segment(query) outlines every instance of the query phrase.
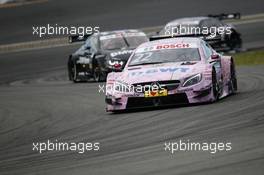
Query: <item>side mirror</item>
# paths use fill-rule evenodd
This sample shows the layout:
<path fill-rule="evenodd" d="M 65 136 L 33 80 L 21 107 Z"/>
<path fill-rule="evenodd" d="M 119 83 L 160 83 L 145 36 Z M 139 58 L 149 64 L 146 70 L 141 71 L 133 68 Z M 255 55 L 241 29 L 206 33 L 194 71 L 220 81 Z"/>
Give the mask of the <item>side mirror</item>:
<path fill-rule="evenodd" d="M 221 57 L 217 54 L 213 54 L 215 55 L 211 55 L 211 59 L 214 60 L 219 59 Z"/>

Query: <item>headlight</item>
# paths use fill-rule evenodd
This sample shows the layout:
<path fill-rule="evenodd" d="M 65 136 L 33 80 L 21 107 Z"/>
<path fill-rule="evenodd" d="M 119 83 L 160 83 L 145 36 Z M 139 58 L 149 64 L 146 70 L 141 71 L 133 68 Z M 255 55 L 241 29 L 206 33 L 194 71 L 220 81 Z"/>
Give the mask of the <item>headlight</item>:
<path fill-rule="evenodd" d="M 186 79 L 185 80 L 182 86 L 185 87 L 190 86 L 196 84 L 200 82 L 202 78 L 202 74 L 197 74 L 195 75 L 194 75 Z"/>
<path fill-rule="evenodd" d="M 115 82 L 114 86 L 114 90 L 118 92 L 133 92 L 133 86 L 129 85 L 125 83 L 119 82 Z"/>
<path fill-rule="evenodd" d="M 117 62 L 115 61 L 109 60 L 108 63 L 111 67 L 112 66 Z"/>

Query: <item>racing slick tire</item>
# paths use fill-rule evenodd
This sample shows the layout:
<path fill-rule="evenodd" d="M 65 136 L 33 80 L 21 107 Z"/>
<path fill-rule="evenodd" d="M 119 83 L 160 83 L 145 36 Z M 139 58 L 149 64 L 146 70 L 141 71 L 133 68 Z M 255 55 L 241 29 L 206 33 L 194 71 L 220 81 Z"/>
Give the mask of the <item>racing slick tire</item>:
<path fill-rule="evenodd" d="M 215 69 L 213 69 L 212 74 L 212 90 L 213 98 L 212 102 L 214 102 L 218 100 L 220 95 L 220 91 L 219 86 L 217 79 L 217 77 Z"/>
<path fill-rule="evenodd" d="M 231 35 L 230 40 L 228 44 L 231 51 L 239 51 L 242 47 L 242 41 L 239 35 L 235 33 Z"/>
<path fill-rule="evenodd" d="M 75 82 L 73 83 L 77 83 L 78 82 L 77 78 L 78 72 L 77 67 L 75 62 L 74 64 L 74 62 L 71 57 L 70 57 L 68 61 L 68 76 L 69 80 Z"/>
<path fill-rule="evenodd" d="M 101 82 L 106 81 L 106 74 L 105 73 L 101 71 L 101 67 L 95 62 L 93 72 L 93 77 L 95 82 Z"/>
<path fill-rule="evenodd" d="M 78 72 L 76 63 L 73 63 L 73 76 L 72 81 L 75 83 L 79 82 L 78 81 L 78 77 L 77 79 L 78 75 Z"/>
<path fill-rule="evenodd" d="M 69 81 L 73 81 L 73 63 L 71 59 L 71 56 L 68 61 L 68 66 L 67 64 L 68 68 L 68 77 Z"/>
<path fill-rule="evenodd" d="M 232 59 L 230 66 L 230 88 L 231 94 L 232 94 L 236 93 L 237 89 L 237 79 L 236 75 L 235 66 L 233 61 Z"/>

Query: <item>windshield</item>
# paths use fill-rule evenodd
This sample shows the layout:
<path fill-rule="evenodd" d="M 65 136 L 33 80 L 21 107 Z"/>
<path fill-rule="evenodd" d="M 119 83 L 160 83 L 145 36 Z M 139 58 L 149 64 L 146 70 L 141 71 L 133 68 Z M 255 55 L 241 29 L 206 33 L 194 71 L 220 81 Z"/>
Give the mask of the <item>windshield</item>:
<path fill-rule="evenodd" d="M 143 52 L 135 53 L 132 57 L 130 62 L 128 66 L 132 66 L 148 64 L 153 64 L 171 62 L 176 62 L 195 61 L 200 61 L 200 55 L 198 49 L 199 48 L 181 48 L 179 49 L 172 49 L 158 50 L 147 52 Z"/>
<path fill-rule="evenodd" d="M 113 50 L 125 48 L 135 48 L 141 44 L 149 40 L 148 39 L 144 33 L 144 35 L 141 33 L 127 33 L 123 34 L 115 34 L 103 36 L 100 37 L 101 44 L 101 48 L 104 50 Z"/>
<path fill-rule="evenodd" d="M 117 49 L 126 48 L 127 46 L 127 45 L 124 39 L 122 38 L 124 37 L 120 37 L 116 38 L 111 38 L 105 39 L 101 39 L 101 48 L 104 50 L 113 50 Z"/>
<path fill-rule="evenodd" d="M 134 48 L 135 48 L 141 44 L 148 41 L 148 38 L 145 36 L 127 36 L 125 37 L 129 45 L 129 47 Z"/>

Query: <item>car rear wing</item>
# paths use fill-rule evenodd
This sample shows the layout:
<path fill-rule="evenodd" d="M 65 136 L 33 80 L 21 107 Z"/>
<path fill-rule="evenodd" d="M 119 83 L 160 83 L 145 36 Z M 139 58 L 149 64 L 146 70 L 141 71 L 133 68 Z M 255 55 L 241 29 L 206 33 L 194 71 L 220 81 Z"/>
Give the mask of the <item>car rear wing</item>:
<path fill-rule="evenodd" d="M 82 35 L 84 36 L 78 35 L 73 35 L 69 36 L 68 40 L 70 44 L 71 43 L 78 42 L 86 41 L 87 38 L 93 34 L 89 34 L 91 35 Z"/>
<path fill-rule="evenodd" d="M 239 13 L 224 13 L 220 14 L 209 14 L 208 17 L 217 18 L 220 20 L 233 19 L 240 19 L 241 18 L 241 14 Z"/>
<path fill-rule="evenodd" d="M 149 38 L 151 40 L 149 41 L 159 40 L 171 38 L 189 37 L 195 37 L 203 39 L 203 40 L 208 42 L 213 41 L 221 41 L 222 37 L 221 39 L 221 36 L 217 35 L 218 36 L 213 37 L 209 34 L 210 35 L 198 34 L 185 34 L 183 35 L 173 35 L 175 36 L 169 35 L 161 35 L 153 36 Z"/>

